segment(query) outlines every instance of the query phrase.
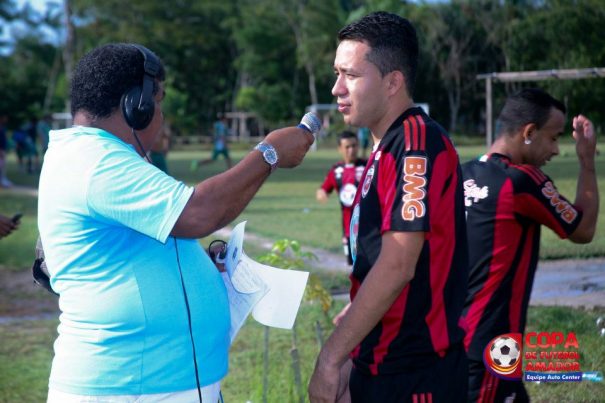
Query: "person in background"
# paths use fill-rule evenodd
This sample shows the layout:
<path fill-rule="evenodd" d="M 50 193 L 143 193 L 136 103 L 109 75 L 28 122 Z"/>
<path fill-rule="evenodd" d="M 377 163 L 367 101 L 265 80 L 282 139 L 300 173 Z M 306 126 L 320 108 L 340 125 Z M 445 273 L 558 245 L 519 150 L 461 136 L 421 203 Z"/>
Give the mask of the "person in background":
<path fill-rule="evenodd" d="M 5 188 L 11 187 L 12 183 L 7 177 L 6 170 L 7 170 L 6 166 L 7 154 L 9 149 L 8 145 L 8 141 L 7 130 L 6 126 L 8 118 L 4 115 L 0 115 L 0 187 Z"/>
<path fill-rule="evenodd" d="M 350 222 L 353 202 L 358 188 L 360 179 L 367 161 L 362 159 L 358 158 L 359 143 L 355 134 L 349 131 L 343 131 L 338 138 L 338 150 L 343 159 L 332 166 L 325 178 L 321 186 L 316 192 L 316 200 L 322 203 L 327 202 L 329 194 L 336 189 L 338 195 L 341 208 L 343 239 L 342 237 L 343 250 L 349 265 L 353 265 L 350 249 Z"/>
<path fill-rule="evenodd" d="M 232 161 L 229 154 L 228 143 L 227 138 L 229 134 L 229 130 L 227 126 L 227 118 L 223 115 L 219 115 L 219 119 L 213 124 L 213 151 L 211 159 L 197 160 L 192 161 L 191 168 L 192 172 L 196 170 L 201 166 L 216 161 L 219 155 L 223 155 L 228 169 L 232 167 Z"/>
<path fill-rule="evenodd" d="M 508 97 L 497 121 L 497 138 L 487 154 L 463 165 L 464 188 L 467 219 L 470 267 L 469 288 L 463 315 L 468 326 L 465 343 L 469 358 L 469 402 L 526 402 L 530 400 L 521 381 L 500 379 L 486 370 L 483 360 L 483 352 L 492 339 L 505 333 L 524 333 L 530 296 L 539 257 L 540 235 L 541 225 L 547 226 L 559 236 L 576 243 L 589 243 L 595 234 L 599 202 L 595 165 L 596 138 L 592 123 L 584 115 L 573 117 L 572 127 L 579 167 L 575 199 L 573 203 L 558 193 L 553 181 L 540 168 L 559 153 L 559 138 L 564 133 L 566 109 L 563 104 L 541 89 L 528 88 Z"/>
<path fill-rule="evenodd" d="M 190 187 L 164 173 L 144 158 L 162 129 L 165 71 L 161 60 L 147 48 L 134 44 L 111 43 L 96 48 L 88 53 L 76 65 L 71 83 L 72 127 L 51 132 L 39 184 L 38 225 L 52 289 L 59 294 L 60 320 L 50 375 L 48 402 L 103 401 L 162 401 L 215 403 L 219 400 L 221 379 L 227 374 L 230 319 L 227 291 L 216 266 L 198 241 L 231 222 L 240 214 L 275 169 L 295 167 L 300 164 L 313 141 L 313 134 L 295 126 L 272 131 L 232 169 Z"/>
<path fill-rule="evenodd" d="M 48 146 L 49 137 L 49 133 L 52 128 L 51 125 L 52 121 L 52 117 L 50 114 L 46 114 L 37 122 L 36 128 L 37 136 L 40 142 L 41 151 L 42 157 L 46 153 Z"/>
<path fill-rule="evenodd" d="M 160 133 L 157 139 L 154 143 L 149 153 L 149 156 L 153 165 L 157 167 L 164 172 L 168 174 L 169 173 L 167 163 L 167 155 L 170 148 L 171 129 L 168 123 L 165 123 L 162 128 Z"/>
<path fill-rule="evenodd" d="M 357 136 L 361 147 L 361 158 L 365 159 L 367 154 L 367 150 L 369 146 L 370 136 L 370 130 L 366 127 L 360 127 L 357 132 Z"/>
<path fill-rule="evenodd" d="M 351 222 L 351 245 L 353 260 L 351 279 L 351 304 L 341 313 L 337 326 L 320 351 L 308 389 L 311 402 L 332 402 L 350 395 L 353 402 L 463 402 L 467 396 L 467 359 L 462 343 L 464 330 L 459 322 L 467 289 L 468 263 L 462 180 L 458 156 L 446 131 L 413 103 L 413 96 L 418 57 L 418 42 L 415 29 L 409 21 L 395 14 L 376 11 L 341 29 L 334 64 L 336 81 L 332 90 L 346 124 L 370 129 L 375 143 L 354 201 Z"/>

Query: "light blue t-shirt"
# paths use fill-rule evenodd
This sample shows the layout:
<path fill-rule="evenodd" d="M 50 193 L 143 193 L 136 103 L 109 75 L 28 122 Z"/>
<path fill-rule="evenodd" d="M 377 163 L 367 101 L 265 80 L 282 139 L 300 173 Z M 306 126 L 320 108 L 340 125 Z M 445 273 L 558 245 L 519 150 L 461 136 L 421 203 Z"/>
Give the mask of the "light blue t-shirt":
<path fill-rule="evenodd" d="M 70 393 L 103 395 L 164 393 L 196 388 L 192 346 L 178 260 L 188 297 L 201 386 L 219 381 L 227 373 L 230 318 L 226 290 L 217 269 L 196 240 L 169 237 L 170 232 L 192 194 L 194 189 L 167 175 L 141 158 L 132 147 L 106 131 L 85 127 L 75 127 L 51 132 L 49 148 L 45 156 L 39 187 L 38 223 L 53 288 L 60 294 L 59 302 L 61 313 L 49 386 L 54 389 Z"/>

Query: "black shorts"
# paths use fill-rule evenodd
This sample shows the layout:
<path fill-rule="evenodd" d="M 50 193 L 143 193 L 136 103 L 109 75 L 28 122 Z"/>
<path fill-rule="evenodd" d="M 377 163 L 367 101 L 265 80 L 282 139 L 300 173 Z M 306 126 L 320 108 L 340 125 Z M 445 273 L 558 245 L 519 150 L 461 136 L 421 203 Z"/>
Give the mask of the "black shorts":
<path fill-rule="evenodd" d="M 377 402 L 386 403 L 414 403 L 465 402 L 467 397 L 468 373 L 468 366 L 466 354 L 462 347 L 457 347 L 448 352 L 444 358 L 438 360 L 432 365 L 395 374 L 373 376 L 364 374 L 353 368 L 349 381 L 352 403 L 373 403 Z"/>
<path fill-rule="evenodd" d="M 497 402 L 529 402 L 530 400 L 522 381 L 518 381 L 506 380 L 499 378 L 487 371 L 482 361 L 469 360 L 469 377 L 468 400 L 470 402 L 486 403 Z"/>

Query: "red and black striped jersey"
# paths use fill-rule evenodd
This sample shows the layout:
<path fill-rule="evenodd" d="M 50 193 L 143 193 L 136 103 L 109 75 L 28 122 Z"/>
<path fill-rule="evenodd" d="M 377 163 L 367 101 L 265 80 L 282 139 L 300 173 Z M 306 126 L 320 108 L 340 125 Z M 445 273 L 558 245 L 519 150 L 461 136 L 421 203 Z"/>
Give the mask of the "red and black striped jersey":
<path fill-rule="evenodd" d="M 415 277 L 404 289 L 380 321 L 350 354 L 357 369 L 370 374 L 388 374 L 432 364 L 439 357 L 443 357 L 450 346 L 462 343 L 464 332 L 459 323 L 467 288 L 468 258 L 464 217 L 464 206 L 461 171 L 458 156 L 446 132 L 419 108 L 410 108 L 395 121 L 370 156 L 356 199 L 351 226 L 351 241 L 354 263 L 350 298 L 354 299 L 364 279 L 375 263 L 381 251 L 383 233 L 390 231 L 406 232 L 421 231 L 426 233 L 425 240 L 415 271 Z"/>
<path fill-rule="evenodd" d="M 529 300 L 539 256 L 540 225 L 546 225 L 563 238 L 571 234 L 580 222 L 582 213 L 558 193 L 551 179 L 535 166 L 512 164 L 509 157 L 499 154 L 491 154 L 463 164 L 464 189 L 467 220 L 470 271 L 469 276 L 469 290 L 463 314 L 468 327 L 465 343 L 470 358 L 481 361 L 484 348 L 489 341 L 500 334 L 524 331 Z"/>
<path fill-rule="evenodd" d="M 338 193 L 339 199 L 341 207 L 343 232 L 344 236 L 349 236 L 350 221 L 355 195 L 367 161 L 363 159 L 357 159 L 354 163 L 346 164 L 343 160 L 333 165 L 327 175 L 321 187 L 326 193 L 330 193 L 335 189 Z"/>

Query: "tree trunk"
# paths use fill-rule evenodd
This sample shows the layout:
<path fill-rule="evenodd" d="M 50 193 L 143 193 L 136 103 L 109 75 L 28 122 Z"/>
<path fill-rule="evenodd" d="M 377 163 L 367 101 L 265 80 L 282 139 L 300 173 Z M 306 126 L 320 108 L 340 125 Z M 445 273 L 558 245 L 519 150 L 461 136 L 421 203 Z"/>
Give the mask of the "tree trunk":
<path fill-rule="evenodd" d="M 68 85 L 71 85 L 73 67 L 73 63 L 75 43 L 75 30 L 71 15 L 71 5 L 70 0 L 64 0 L 63 4 L 64 10 L 64 20 L 66 32 L 66 38 L 63 53 L 66 81 Z M 65 107 L 67 112 L 71 112 L 71 102 L 70 97 L 66 97 Z"/>
<path fill-rule="evenodd" d="M 311 104 L 318 104 L 318 99 L 316 86 L 314 69 L 312 63 L 307 62 L 305 65 L 308 76 L 308 81 L 309 91 L 311 102 Z"/>

